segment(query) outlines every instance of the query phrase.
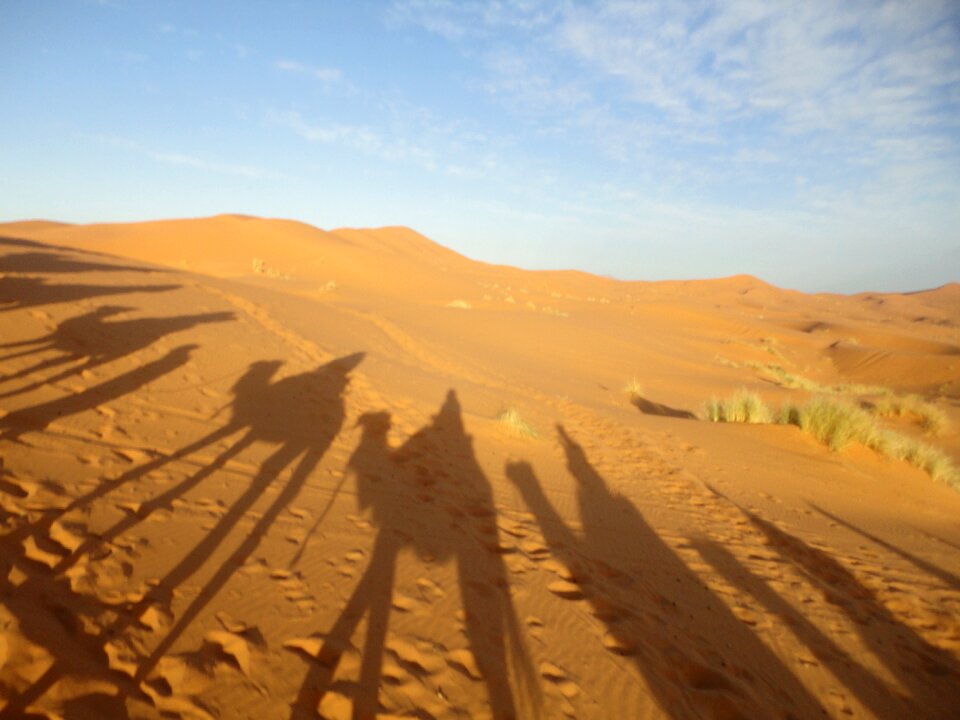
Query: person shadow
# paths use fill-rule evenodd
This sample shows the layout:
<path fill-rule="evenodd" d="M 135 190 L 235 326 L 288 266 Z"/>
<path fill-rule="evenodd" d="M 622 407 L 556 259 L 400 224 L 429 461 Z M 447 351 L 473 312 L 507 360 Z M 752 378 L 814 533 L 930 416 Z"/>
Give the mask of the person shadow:
<path fill-rule="evenodd" d="M 906 697 L 893 697 L 892 702 L 907 706 L 909 716 L 931 718 L 955 718 L 960 704 L 960 665 L 953 654 L 928 642 L 919 632 L 896 617 L 871 588 L 866 586 L 832 555 L 779 528 L 773 523 L 741 506 L 708 484 L 708 489 L 716 496 L 734 505 L 773 548 L 803 573 L 813 585 L 819 587 L 827 600 L 846 616 L 862 642 L 907 692 Z"/>
<path fill-rule="evenodd" d="M 380 710 L 379 691 L 398 553 L 407 547 L 429 562 L 453 561 L 456 568 L 468 643 L 486 690 L 494 718 L 539 717 L 539 693 L 510 594 L 506 566 L 500 553 L 492 489 L 476 459 L 470 436 L 466 434 L 456 393 L 452 389 L 430 425 L 421 429 L 397 450 L 387 443 L 391 420 L 388 412 L 367 413 L 358 420 L 363 434 L 347 466 L 356 479 L 358 506 L 370 512 L 373 525 L 378 528 L 369 564 L 333 626 L 324 635 L 326 641 L 309 668 L 292 708 L 291 718 L 314 717 L 326 693 L 335 687 L 334 676 L 342 655 L 363 617 L 367 616 L 367 630 L 362 653 L 359 680 L 354 690 L 352 717 L 356 720 L 376 717 Z M 512 672 L 520 695 L 515 698 L 510 679 Z"/>
<path fill-rule="evenodd" d="M 88 536 L 76 549 L 68 553 L 47 572 L 38 572 L 25 562 L 30 578 L 17 588 L 18 605 L 26 609 L 47 595 L 51 588 L 61 584 L 71 567 L 139 524 L 160 508 L 167 508 L 256 442 L 275 447 L 244 489 L 197 544 L 188 550 L 139 600 L 117 607 L 117 619 L 80 643 L 86 647 L 101 647 L 131 627 L 138 628 L 147 609 L 159 607 L 174 620 L 157 643 L 139 659 L 131 679 L 134 687 L 147 678 L 153 668 L 257 548 L 282 511 L 291 505 L 340 431 L 345 416 L 344 397 L 351 371 L 363 360 L 363 352 L 333 360 L 313 370 L 277 380 L 272 379 L 282 366 L 278 360 L 253 363 L 234 386 L 230 420 L 222 427 L 169 456 L 150 461 L 69 504 L 74 510 L 174 460 L 179 460 L 239 433 L 239 437 L 211 461 L 204 461 L 196 472 L 141 505 L 138 509 L 105 530 Z M 254 524 L 181 612 L 172 614 L 174 592 L 197 573 L 226 540 L 279 476 L 292 465 L 289 478 L 264 510 L 256 514 Z M 25 691 L 8 703 L 7 709 L 25 709 L 55 684 L 72 660 L 49 648 L 57 661 Z M 22 628 L 36 628 L 36 642 L 49 645 L 49 624 L 34 616 Z M 84 597 L 71 597 L 78 610 L 90 604 Z M 50 529 L 49 516 L 31 531 Z M 4 565 L 17 564 L 22 558 L 6 558 Z"/>
<path fill-rule="evenodd" d="M 603 645 L 611 652 L 631 660 L 649 688 L 661 713 L 674 718 L 727 717 L 820 717 L 826 713 L 821 704 L 758 637 L 745 626 L 662 539 L 627 498 L 613 491 L 590 463 L 584 451 L 561 424 L 556 426 L 568 470 L 576 482 L 576 495 L 582 532 L 574 532 L 548 499 L 529 462 L 508 462 L 505 473 L 522 495 L 553 555 L 567 568 L 579 591 L 574 597 L 584 597 L 607 632 Z"/>
<path fill-rule="evenodd" d="M 126 357 L 149 346 L 169 334 L 187 330 L 202 324 L 223 322 L 235 319 L 233 312 L 217 312 L 183 316 L 138 318 L 107 322 L 108 318 L 132 309 L 120 306 L 105 305 L 83 314 L 63 320 L 55 330 L 46 335 L 28 340 L 0 344 L 0 348 L 27 347 L 2 357 L 0 361 L 49 352 L 59 352 L 58 356 L 41 360 L 17 372 L 0 377 L 0 382 L 10 382 L 77 361 L 85 357 L 86 361 L 48 377 L 37 379 L 19 388 L 0 393 L 0 399 L 32 391 L 45 385 L 60 382 L 103 365 Z"/>

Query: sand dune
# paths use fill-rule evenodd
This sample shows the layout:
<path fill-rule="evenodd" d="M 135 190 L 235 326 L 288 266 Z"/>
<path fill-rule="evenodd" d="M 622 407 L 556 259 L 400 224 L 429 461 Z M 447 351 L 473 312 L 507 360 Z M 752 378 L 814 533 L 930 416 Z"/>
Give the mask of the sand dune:
<path fill-rule="evenodd" d="M 880 417 L 879 427 L 930 446 L 960 466 L 960 284 L 909 294 L 807 295 L 745 276 L 706 281 L 622 282 L 578 272 L 536 272 L 474 262 L 406 228 L 322 230 L 292 221 L 225 215 L 207 219 L 83 226 L 30 220 L 0 227 L 0 717 L 371 718 L 955 718 L 960 702 L 960 493 L 921 468 L 854 443 L 836 453 L 793 425 L 713 423 L 703 420 L 702 403 L 746 386 L 774 406 L 825 394 L 867 407 L 914 392 L 945 421 L 939 435 L 926 432 L 916 411 Z M 497 419 L 509 407 L 517 411 L 530 432 Z"/>

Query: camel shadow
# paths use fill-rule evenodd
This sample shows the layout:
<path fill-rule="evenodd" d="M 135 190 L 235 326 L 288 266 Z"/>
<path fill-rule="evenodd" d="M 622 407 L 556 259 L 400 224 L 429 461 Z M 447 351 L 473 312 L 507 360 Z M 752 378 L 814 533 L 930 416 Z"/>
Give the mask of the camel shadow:
<path fill-rule="evenodd" d="M 37 274 L 48 274 L 94 272 L 120 272 L 161 273 L 166 271 L 160 268 L 155 269 L 141 266 L 91 262 L 68 257 L 57 252 L 46 250 L 8 254 L 0 257 L 0 272 L 6 273 Z"/>
<path fill-rule="evenodd" d="M 151 317 L 112 321 L 107 318 L 132 310 L 128 307 L 105 305 L 86 313 L 63 320 L 53 332 L 28 340 L 0 344 L 0 348 L 26 348 L 1 357 L 0 361 L 57 351 L 57 356 L 41 360 L 14 373 L 0 377 L 0 382 L 10 382 L 84 359 L 85 361 L 47 377 L 41 378 L 15 389 L 0 393 L 0 399 L 32 391 L 45 385 L 63 381 L 100 366 L 124 358 L 148 347 L 169 334 L 185 331 L 203 324 L 224 322 L 236 319 L 233 312 L 219 312 L 168 317 Z"/>
<path fill-rule="evenodd" d="M 101 667 L 104 677 L 115 683 L 122 694 L 141 698 L 141 686 L 159 661 L 257 548 L 282 511 L 294 502 L 341 429 L 345 415 L 344 396 L 350 373 L 365 357 L 358 353 L 331 361 L 311 371 L 273 380 L 283 363 L 276 361 L 254 362 L 234 386 L 229 420 L 222 426 L 168 456 L 158 457 L 109 481 L 84 496 L 3 538 L 5 568 L 17 567 L 29 577 L 15 589 L 0 581 L 0 590 L 20 621 L 21 631 L 33 641 L 46 646 L 56 658 L 51 667 L 22 692 L 11 698 L 1 716 L 15 717 L 50 690 L 65 673 L 82 659 L 86 666 Z M 63 648 L 50 645 L 51 629 L 60 626 L 59 616 L 93 616 L 102 611 L 91 600 L 72 591 L 65 580 L 76 563 L 95 554 L 160 509 L 167 508 L 255 443 L 274 448 L 244 488 L 202 538 L 139 598 L 115 607 L 116 619 L 92 633 L 75 626 Z M 23 542 L 28 535 L 41 536 L 50 529 L 53 520 L 90 503 L 164 465 L 184 459 L 233 436 L 238 436 L 212 460 L 204 463 L 188 477 L 143 503 L 140 507 L 105 530 L 89 536 L 48 569 L 39 570 L 23 557 Z M 102 654 L 106 643 L 142 626 L 142 618 L 153 608 L 173 619 L 157 642 L 136 659 L 135 670 L 123 679 L 103 668 Z M 241 520 L 249 515 L 288 467 L 293 469 L 266 508 L 254 514 L 255 522 L 182 610 L 173 615 L 173 594 L 200 570 L 237 529 Z M 57 595 L 68 606 L 58 613 L 52 612 L 41 598 Z"/>
<path fill-rule="evenodd" d="M 352 718 L 374 718 L 381 710 L 378 698 L 398 552 L 407 547 L 430 561 L 455 563 L 469 648 L 486 688 L 490 708 L 494 718 L 536 717 L 539 713 L 538 691 L 508 588 L 507 572 L 498 544 L 492 489 L 475 457 L 470 437 L 465 433 L 457 394 L 452 389 L 431 424 L 417 432 L 401 447 L 393 450 L 386 440 L 391 421 L 388 413 L 371 413 L 361 417 L 362 437 L 347 466 L 356 477 L 358 504 L 369 511 L 378 530 L 369 564 L 337 620 L 324 634 L 325 642 L 317 657 L 313 658 L 292 710 L 292 717 L 313 717 L 325 694 L 334 688 L 334 675 L 343 653 L 364 615 L 368 618 L 358 683 L 353 690 Z M 519 689 L 516 697 L 510 681 L 512 668 Z"/>
<path fill-rule="evenodd" d="M 43 432 L 50 424 L 76 414 L 83 413 L 132 393 L 182 367 L 189 361 L 191 353 L 199 346 L 188 344 L 172 349 L 163 356 L 150 362 L 120 374 L 77 393 L 41 403 L 9 413 L 0 419 L 0 440 L 19 442 L 22 434 Z"/>
<path fill-rule="evenodd" d="M 169 292 L 180 288 L 180 284 L 144 285 L 97 285 L 62 283 L 50 283 L 46 279 L 37 277 L 21 277 L 5 276 L 0 278 L 0 312 L 28 309 L 52 304 L 73 303 L 92 298 L 124 294 Z"/>

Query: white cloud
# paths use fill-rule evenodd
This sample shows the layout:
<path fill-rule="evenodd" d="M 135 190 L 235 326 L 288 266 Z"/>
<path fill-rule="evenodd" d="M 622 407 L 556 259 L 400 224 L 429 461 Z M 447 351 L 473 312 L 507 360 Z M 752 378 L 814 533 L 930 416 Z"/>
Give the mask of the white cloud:
<path fill-rule="evenodd" d="M 279 69 L 286 72 L 306 74 L 320 81 L 325 84 L 333 84 L 342 81 L 342 72 L 339 68 L 310 66 L 293 60 L 285 59 L 280 59 L 274 65 Z"/>

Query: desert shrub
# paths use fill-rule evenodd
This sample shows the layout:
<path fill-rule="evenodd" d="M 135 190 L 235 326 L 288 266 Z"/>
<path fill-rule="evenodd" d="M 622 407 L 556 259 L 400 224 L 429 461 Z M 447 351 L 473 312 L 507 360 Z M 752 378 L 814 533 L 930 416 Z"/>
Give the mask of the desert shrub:
<path fill-rule="evenodd" d="M 876 415 L 888 417 L 915 417 L 925 432 L 934 436 L 939 436 L 945 431 L 948 425 L 948 418 L 941 408 L 915 395 L 891 396 L 882 398 L 873 407 L 873 411 Z"/>
<path fill-rule="evenodd" d="M 764 364 L 752 362 L 747 365 L 756 370 L 764 377 L 787 389 L 798 389 L 813 393 L 826 394 L 842 394 L 854 396 L 865 396 L 869 395 L 882 396 L 891 396 L 893 391 L 885 387 L 860 384 L 839 384 L 825 385 L 814 380 L 792 373 L 781 366 L 776 364 Z"/>
<path fill-rule="evenodd" d="M 788 406 L 786 415 L 782 409 L 779 421 L 796 425 L 834 450 L 839 450 L 854 441 L 872 447 L 876 441 L 879 431 L 875 418 L 862 409 L 848 402 L 818 396 L 802 406 Z"/>
<path fill-rule="evenodd" d="M 928 473 L 933 479 L 953 485 L 960 485 L 960 476 L 947 455 L 938 449 L 915 439 L 881 428 L 873 415 L 851 403 L 830 398 L 818 397 L 801 406 L 787 405 L 782 408 L 778 416 L 778 422 L 797 426 L 834 450 L 838 450 L 853 442 L 862 444 L 885 456 L 898 460 L 903 460 Z"/>
<path fill-rule="evenodd" d="M 704 411 L 706 418 L 713 422 L 768 423 L 773 419 L 769 409 L 758 395 L 744 388 L 742 388 L 732 396 L 721 400 L 713 398 L 705 404 Z"/>
<path fill-rule="evenodd" d="M 631 399 L 642 398 L 644 391 L 643 386 L 638 379 L 634 377 L 624 386 L 623 390 Z"/>
<path fill-rule="evenodd" d="M 503 427 L 513 434 L 522 437 L 537 437 L 537 434 L 533 427 L 523 419 L 519 411 L 516 407 L 509 407 L 498 414 L 497 419 Z"/>

